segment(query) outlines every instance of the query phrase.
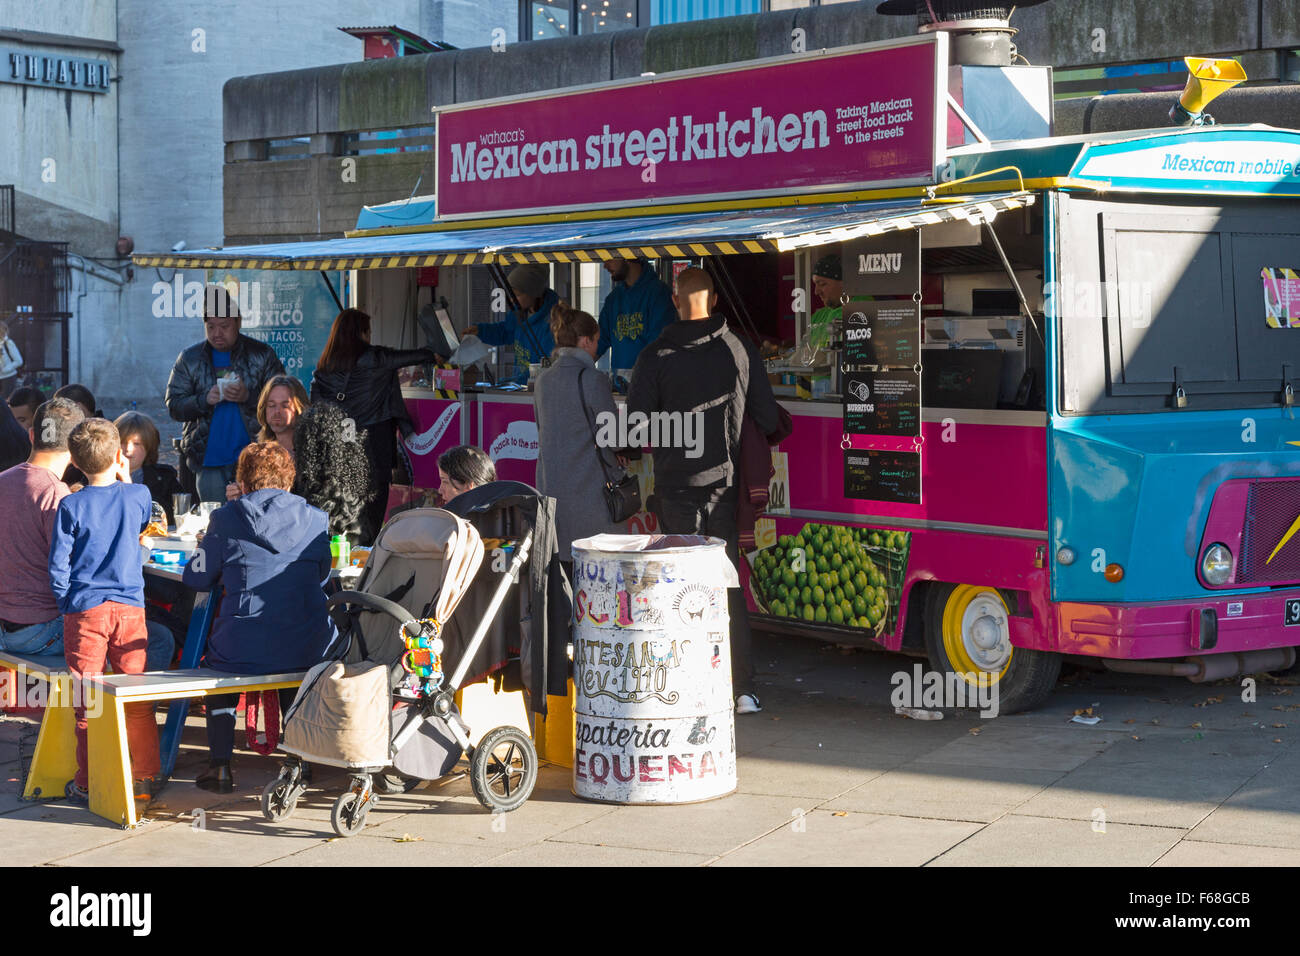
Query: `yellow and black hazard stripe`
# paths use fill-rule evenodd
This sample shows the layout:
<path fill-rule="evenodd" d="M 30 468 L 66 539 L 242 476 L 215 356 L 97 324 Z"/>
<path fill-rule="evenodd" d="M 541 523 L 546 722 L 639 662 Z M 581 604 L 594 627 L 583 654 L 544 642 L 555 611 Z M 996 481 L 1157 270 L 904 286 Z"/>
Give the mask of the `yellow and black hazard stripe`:
<path fill-rule="evenodd" d="M 665 242 L 650 244 L 607 246 L 559 251 L 504 250 L 496 254 L 499 262 L 512 264 L 590 262 L 600 262 L 617 259 L 635 259 L 688 258 L 778 251 L 775 241 L 763 239 L 699 242 Z"/>
<path fill-rule="evenodd" d="M 591 246 L 559 250 L 508 248 L 482 249 L 483 232 L 476 232 L 473 239 L 478 250 L 299 258 L 274 258 L 232 255 L 219 249 L 201 253 L 132 256 L 136 265 L 172 268 L 227 268 L 326 271 L 412 268 L 442 266 L 505 264 L 589 263 L 621 259 L 691 258 L 785 251 L 835 243 L 859 236 L 873 236 L 957 219 L 975 223 L 993 220 L 1000 213 L 1034 204 L 1034 194 L 1029 192 L 977 201 L 967 196 L 947 196 L 930 198 L 923 208 L 878 218 L 848 219 L 841 225 L 824 224 L 798 233 L 798 225 L 787 235 L 726 240 L 694 241 L 661 240 L 644 243 L 605 245 L 593 237 Z M 435 234 L 444 241 L 453 233 L 440 231 Z"/>
<path fill-rule="evenodd" d="M 291 259 L 270 259 L 254 257 L 237 257 L 195 254 L 187 255 L 168 254 L 170 255 L 132 255 L 133 264 L 144 267 L 187 269 L 212 268 L 229 269 L 290 270 L 300 267 Z"/>
<path fill-rule="evenodd" d="M 439 266 L 489 264 L 497 258 L 491 253 L 446 252 L 448 253 L 390 255 L 371 255 L 350 257 L 302 259 L 295 263 L 296 269 L 328 271 L 363 269 L 413 268 Z"/>

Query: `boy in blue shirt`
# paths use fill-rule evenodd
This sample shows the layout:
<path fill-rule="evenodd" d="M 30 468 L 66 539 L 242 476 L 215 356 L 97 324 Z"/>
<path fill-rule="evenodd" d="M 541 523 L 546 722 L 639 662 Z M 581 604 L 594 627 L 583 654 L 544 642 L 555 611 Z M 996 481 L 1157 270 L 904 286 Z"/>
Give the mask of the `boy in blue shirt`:
<path fill-rule="evenodd" d="M 139 536 L 150 520 L 152 503 L 148 488 L 130 483 L 130 462 L 124 457 L 116 427 L 104 418 L 90 418 L 75 427 L 67 440 L 72 463 L 87 476 L 85 488 L 60 500 L 51 539 L 49 561 L 50 584 L 64 618 L 64 653 L 73 677 L 84 684 L 85 676 L 102 674 L 109 663 L 116 674 L 142 673 L 146 667 L 147 634 L 144 605 L 144 586 Z M 125 705 L 125 721 L 137 799 L 150 799 L 160 768 L 158 731 L 151 702 Z M 88 804 L 86 721 L 84 706 L 75 707 L 77 771 L 65 792 L 72 802 Z"/>

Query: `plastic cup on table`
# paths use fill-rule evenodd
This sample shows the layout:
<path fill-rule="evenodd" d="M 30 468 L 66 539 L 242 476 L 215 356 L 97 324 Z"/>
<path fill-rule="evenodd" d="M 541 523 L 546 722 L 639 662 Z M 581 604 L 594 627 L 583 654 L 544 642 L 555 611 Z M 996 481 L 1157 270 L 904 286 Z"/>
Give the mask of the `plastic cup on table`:
<path fill-rule="evenodd" d="M 192 499 L 190 493 L 176 493 L 172 495 L 173 513 L 177 524 L 179 524 L 182 516 L 188 513 L 191 507 Z"/>

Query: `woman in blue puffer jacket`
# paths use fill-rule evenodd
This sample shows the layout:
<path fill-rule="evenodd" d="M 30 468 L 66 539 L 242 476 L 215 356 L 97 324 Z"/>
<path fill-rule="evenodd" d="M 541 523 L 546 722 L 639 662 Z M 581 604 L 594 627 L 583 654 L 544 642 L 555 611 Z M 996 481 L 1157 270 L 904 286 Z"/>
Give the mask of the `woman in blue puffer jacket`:
<path fill-rule="evenodd" d="M 288 490 L 294 482 L 294 462 L 278 443 L 258 443 L 247 446 L 239 456 L 236 478 L 243 495 L 213 513 L 205 537 L 184 570 L 183 583 L 197 590 L 220 590 L 220 610 L 211 628 L 204 665 L 231 674 L 272 674 L 304 671 L 323 660 L 337 633 L 328 612 L 322 584 L 329 579 L 331 560 L 327 515 Z M 208 697 L 207 726 L 211 765 L 195 782 L 201 788 L 227 794 L 234 788 L 230 768 L 238 694 Z M 281 708 L 287 710 L 295 691 L 281 691 Z"/>

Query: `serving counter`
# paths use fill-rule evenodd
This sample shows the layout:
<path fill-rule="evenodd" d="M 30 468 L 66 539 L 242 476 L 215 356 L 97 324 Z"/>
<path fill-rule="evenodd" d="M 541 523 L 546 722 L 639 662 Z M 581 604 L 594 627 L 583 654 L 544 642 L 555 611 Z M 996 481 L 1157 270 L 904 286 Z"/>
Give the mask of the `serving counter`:
<path fill-rule="evenodd" d="M 756 546 L 742 562 L 741 575 L 751 610 L 800 628 L 833 629 L 844 642 L 872 640 L 895 648 L 901 643 L 909 569 L 932 568 L 978 559 L 968 551 L 986 546 L 990 535 L 1022 554 L 1022 567 L 1033 568 L 1045 531 L 1046 489 L 1039 478 L 1045 461 L 1044 413 L 1004 410 L 925 409 L 921 417 L 921 440 L 872 438 L 845 435 L 843 402 L 779 397 L 778 402 L 792 415 L 793 433 L 774 449 L 768 509 L 755 530 Z M 437 455 L 458 444 L 474 444 L 488 452 L 501 478 L 535 484 L 538 440 L 532 392 L 499 390 L 464 391 L 452 400 L 425 390 L 403 390 L 418 432 L 405 443 L 414 469 L 414 499 L 431 504 L 438 488 Z M 909 480 L 917 500 L 881 501 L 878 486 L 866 493 L 845 477 L 867 461 L 889 480 L 889 455 L 915 463 Z M 634 464 L 645 501 L 653 491 L 653 458 L 647 454 Z M 642 512 L 628 521 L 628 533 L 653 533 L 659 529 L 654 515 Z M 791 548 L 804 549 L 793 562 Z"/>

